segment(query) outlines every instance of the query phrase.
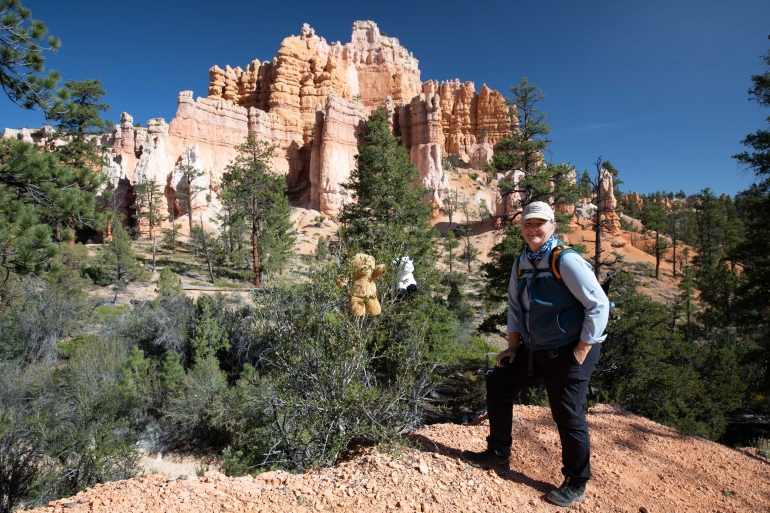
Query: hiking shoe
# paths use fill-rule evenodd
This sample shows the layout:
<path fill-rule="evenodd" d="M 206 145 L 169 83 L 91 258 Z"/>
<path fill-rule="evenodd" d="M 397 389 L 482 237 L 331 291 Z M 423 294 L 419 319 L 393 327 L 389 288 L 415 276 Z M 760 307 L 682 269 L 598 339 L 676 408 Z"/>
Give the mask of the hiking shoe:
<path fill-rule="evenodd" d="M 468 464 L 478 468 L 490 469 L 500 471 L 506 472 L 510 470 L 509 456 L 500 455 L 490 448 L 482 452 L 476 452 L 467 450 L 462 452 L 462 456 Z"/>
<path fill-rule="evenodd" d="M 567 507 L 571 506 L 576 502 L 582 502 L 585 497 L 586 482 L 574 485 L 570 484 L 570 479 L 568 476 L 559 488 L 557 488 L 548 493 L 547 498 L 550 502 L 563 507 Z"/>

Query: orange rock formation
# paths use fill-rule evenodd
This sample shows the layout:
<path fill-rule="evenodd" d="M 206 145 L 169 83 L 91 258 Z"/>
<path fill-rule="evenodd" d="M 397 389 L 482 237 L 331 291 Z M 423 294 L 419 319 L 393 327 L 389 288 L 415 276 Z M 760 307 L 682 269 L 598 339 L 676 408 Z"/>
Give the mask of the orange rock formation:
<path fill-rule="evenodd" d="M 614 186 L 612 173 L 603 168 L 600 177 L 600 189 L 601 199 L 598 211 L 601 212 L 600 219 L 602 232 L 615 236 L 619 236 L 621 232 L 620 225 L 620 219 L 615 209 L 617 205 L 617 201 L 614 195 Z"/>
<path fill-rule="evenodd" d="M 130 197 L 132 187 L 151 178 L 165 188 L 169 212 L 185 215 L 175 200 L 179 165 L 191 157 L 205 176 L 206 200 L 197 202 L 190 214 L 212 224 L 218 207 L 216 193 L 221 176 L 250 131 L 277 147 L 272 169 L 286 175 L 290 189 L 308 189 L 307 206 L 328 215 L 335 215 L 346 199 L 339 185 L 347 181 L 355 165 L 358 139 L 366 127 L 366 117 L 382 105 L 387 109 L 394 135 L 398 135 L 420 173 L 421 185 L 431 190 L 425 199 L 440 204 L 450 184 L 441 164 L 443 155 L 455 154 L 477 171 L 492 159 L 495 144 L 510 134 L 517 121 L 502 94 L 483 85 L 479 93 L 472 82 L 428 80 L 422 84 L 417 59 L 394 38 L 383 36 L 373 21 L 355 21 L 350 43 L 328 42 L 305 23 L 298 35 L 284 39 L 272 61 L 254 61 L 242 68 L 212 66 L 207 98 L 193 99 L 192 91 L 180 92 L 177 113 L 169 125 L 161 117 L 149 120 L 146 128 L 133 126 L 133 118 L 126 112 L 111 136 L 98 141 L 111 147 L 110 164 L 104 168 L 117 195 Z M 496 198 L 495 214 L 508 215 L 520 207 L 521 198 L 515 193 Z M 45 132 L 6 130 L 5 136 L 34 141 L 46 139 Z M 515 170 L 490 178 L 518 183 L 522 171 Z M 130 203 L 123 202 L 127 214 Z"/>
<path fill-rule="evenodd" d="M 445 82 L 448 107 L 442 106 L 439 92 L 423 92 L 439 84 L 434 80 L 422 85 L 417 60 L 395 38 L 383 36 L 373 21 L 358 21 L 353 24 L 351 43 L 328 43 L 305 23 L 299 35 L 284 39 L 273 61 L 253 61 L 244 68 L 211 67 L 208 97 L 194 100 L 190 90 L 180 93 L 176 118 L 167 126 L 163 119 L 153 120 L 147 129 L 133 127 L 133 119 L 125 112 L 112 140 L 113 158 L 108 170 L 116 186 L 120 179 L 131 185 L 151 177 L 175 191 L 174 169 L 194 146 L 202 168 L 209 176 L 212 190 L 228 163 L 235 157 L 237 147 L 251 130 L 277 147 L 273 168 L 286 175 L 290 188 L 310 188 L 309 205 L 323 213 L 335 215 L 345 200 L 338 184 L 346 182 L 353 168 L 358 139 L 367 118 L 377 107 L 386 105 L 395 134 L 401 137 L 420 173 L 422 185 L 434 191 L 426 199 L 439 201 L 448 183 L 440 163 L 445 152 L 461 153 L 466 160 L 475 152 L 477 163 L 491 159 L 491 145 L 509 132 L 508 107 L 500 94 L 484 86 L 478 95 L 471 83 Z M 213 216 L 214 205 L 201 205 L 205 219 Z M 486 135 L 487 146 L 472 149 L 482 132 Z M 169 210 L 177 209 L 171 193 Z"/>

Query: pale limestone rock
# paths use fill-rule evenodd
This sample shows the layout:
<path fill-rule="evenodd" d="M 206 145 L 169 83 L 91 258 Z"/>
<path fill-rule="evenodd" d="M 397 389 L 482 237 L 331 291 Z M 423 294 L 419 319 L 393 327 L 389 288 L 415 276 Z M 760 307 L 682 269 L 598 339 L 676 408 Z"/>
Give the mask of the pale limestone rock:
<path fill-rule="evenodd" d="M 493 147 L 500 140 L 510 135 L 509 109 L 501 94 L 483 85 L 481 93 L 477 93 L 473 82 L 461 82 L 457 79 L 441 82 L 430 80 L 423 83 L 423 93 L 428 94 L 440 94 L 442 99 L 441 114 L 441 123 L 443 139 L 443 148 L 446 153 L 456 154 L 466 163 L 472 159 L 473 146 L 482 138 Z"/>
<path fill-rule="evenodd" d="M 395 135 L 399 136 L 420 171 L 421 185 L 432 189 L 427 198 L 439 202 L 449 182 L 441 167 L 441 157 L 451 148 L 480 164 L 491 159 L 491 146 L 508 133 L 507 107 L 500 94 L 485 87 L 477 94 L 472 84 L 455 81 L 440 86 L 435 80 L 422 84 L 417 60 L 396 38 L 383 36 L 373 21 L 360 21 L 353 23 L 350 43 L 329 43 L 305 23 L 297 36 L 285 38 L 273 60 L 254 60 L 244 67 L 214 66 L 209 70 L 208 98 L 194 99 L 192 91 L 179 92 L 177 114 L 168 125 L 161 117 L 148 120 L 146 128 L 133 126 L 134 118 L 125 112 L 111 134 L 93 137 L 93 142 L 113 147 L 106 169 L 115 192 L 128 199 L 131 186 L 151 178 L 166 186 L 173 211 L 174 169 L 194 147 L 202 169 L 211 177 L 213 192 L 221 176 L 250 131 L 277 147 L 272 169 L 286 175 L 288 186 L 300 188 L 310 184 L 310 205 L 334 215 L 345 200 L 338 185 L 347 179 L 355 163 L 358 138 L 365 128 L 365 118 L 383 103 Z M 35 131 L 6 132 L 5 137 L 11 136 L 39 143 Z M 196 205 L 195 209 L 212 210 L 211 206 Z M 488 136 L 484 142 L 478 140 L 483 131 Z"/>
<path fill-rule="evenodd" d="M 147 121 L 147 131 L 149 135 L 154 137 L 161 136 L 167 136 L 169 132 L 169 125 L 165 122 L 164 118 L 153 118 Z"/>
<path fill-rule="evenodd" d="M 502 195 L 498 189 L 495 204 L 495 215 L 511 219 L 519 212 L 521 212 L 524 199 L 524 193 L 516 191 L 515 188 L 526 175 L 522 170 L 515 170 L 498 176 L 498 184 L 504 182 L 509 182 L 515 187 L 513 191 Z"/>
<path fill-rule="evenodd" d="M 317 111 L 318 122 L 314 141 L 310 167 L 311 199 L 311 207 L 327 214 L 335 215 L 346 201 L 339 184 L 347 182 L 356 164 L 354 157 L 357 153 L 357 144 L 365 128 L 366 111 L 360 102 L 342 98 L 332 92 L 326 100 L 326 112 Z"/>
<path fill-rule="evenodd" d="M 486 140 L 480 141 L 473 144 L 470 149 L 470 160 L 469 162 L 471 169 L 479 170 L 483 170 L 483 165 L 491 163 L 494 151 L 491 143 Z"/>
<path fill-rule="evenodd" d="M 600 174 L 600 189 L 601 193 L 600 212 L 601 210 L 600 220 L 602 223 L 602 232 L 612 235 L 620 235 L 620 220 L 616 212 L 617 201 L 614 195 L 614 189 L 612 173 L 603 168 Z"/>
<path fill-rule="evenodd" d="M 197 144 L 185 149 L 183 157 L 170 176 L 167 188 L 167 198 L 173 202 L 172 206 L 179 215 L 192 214 L 195 223 L 202 217 L 204 222 L 211 223 L 220 209 L 221 205 L 216 199 L 214 185 L 211 181 L 211 176 L 203 166 L 200 149 Z M 176 202 L 175 195 L 179 189 L 182 179 L 182 173 L 180 169 L 182 165 L 191 166 L 197 170 L 202 171 L 202 175 L 193 180 L 192 187 L 201 190 L 193 199 L 191 213 L 183 211 L 180 205 Z"/>
<path fill-rule="evenodd" d="M 122 112 L 120 119 L 120 123 L 122 136 L 121 141 L 121 147 L 116 149 L 125 153 L 134 153 L 136 149 L 134 140 L 135 138 L 133 123 L 133 117 L 126 112 Z"/>

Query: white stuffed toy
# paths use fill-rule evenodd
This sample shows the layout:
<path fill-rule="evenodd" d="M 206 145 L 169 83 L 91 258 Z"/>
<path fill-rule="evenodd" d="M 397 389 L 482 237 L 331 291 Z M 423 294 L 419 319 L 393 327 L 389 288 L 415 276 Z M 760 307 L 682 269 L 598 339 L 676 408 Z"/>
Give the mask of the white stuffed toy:
<path fill-rule="evenodd" d="M 406 299 L 417 291 L 417 285 L 413 274 L 414 266 L 412 261 L 407 255 L 393 261 L 392 265 L 399 270 L 397 272 L 396 282 L 393 288 L 393 296 L 396 302 Z"/>

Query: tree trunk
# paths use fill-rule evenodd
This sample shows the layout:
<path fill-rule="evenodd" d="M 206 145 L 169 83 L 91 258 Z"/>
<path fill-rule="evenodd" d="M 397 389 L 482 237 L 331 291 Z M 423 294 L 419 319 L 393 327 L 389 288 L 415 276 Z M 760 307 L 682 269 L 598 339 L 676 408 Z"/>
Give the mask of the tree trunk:
<path fill-rule="evenodd" d="M 601 249 L 601 202 L 602 198 L 601 179 L 601 162 L 597 166 L 598 171 L 597 176 L 596 188 L 597 194 L 597 205 L 595 231 L 595 248 L 594 269 L 594 273 L 598 280 L 600 272 L 602 247 Z"/>
<path fill-rule="evenodd" d="M 252 247 L 253 265 L 255 276 L 254 281 L 255 287 L 260 287 L 259 265 L 258 246 L 258 237 L 256 228 L 252 228 Z"/>
<path fill-rule="evenodd" d="M 659 280 L 660 259 L 661 253 L 661 243 L 658 229 L 656 231 L 656 240 L 655 244 L 656 254 L 656 269 L 655 274 L 656 280 Z"/>
<path fill-rule="evenodd" d="M 201 215 L 201 233 L 203 245 L 204 252 L 206 257 L 211 283 L 214 284 L 215 282 L 213 271 L 212 261 L 208 243 L 208 236 L 203 228 L 203 223 L 202 212 Z"/>
<path fill-rule="evenodd" d="M 156 272 L 156 238 L 153 233 L 152 240 L 152 267 L 153 273 Z"/>
<path fill-rule="evenodd" d="M 677 231 L 677 227 L 676 216 L 674 219 L 673 243 L 673 255 L 672 260 L 673 278 L 676 278 L 676 253 Z"/>
<path fill-rule="evenodd" d="M 193 229 L 193 222 L 192 189 L 192 184 L 190 178 L 186 179 L 187 184 L 187 188 L 185 193 L 188 213 L 189 229 L 189 235 L 192 239 Z"/>
<path fill-rule="evenodd" d="M 192 207 L 190 203 L 188 209 L 189 230 L 189 236 L 192 241 L 193 233 L 193 221 L 192 217 L 193 213 L 192 212 Z"/>
<path fill-rule="evenodd" d="M 256 197 L 252 195 L 252 208 L 251 212 L 252 222 L 252 248 L 253 266 L 255 275 L 254 282 L 256 287 L 260 287 L 261 285 L 259 265 L 258 242 L 258 234 L 260 215 L 260 206 Z"/>

